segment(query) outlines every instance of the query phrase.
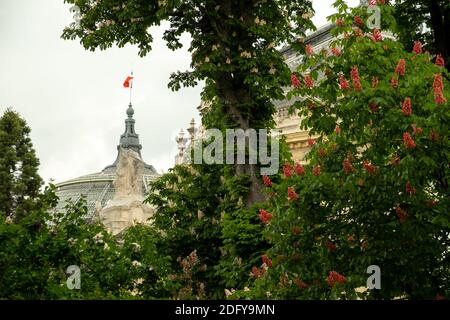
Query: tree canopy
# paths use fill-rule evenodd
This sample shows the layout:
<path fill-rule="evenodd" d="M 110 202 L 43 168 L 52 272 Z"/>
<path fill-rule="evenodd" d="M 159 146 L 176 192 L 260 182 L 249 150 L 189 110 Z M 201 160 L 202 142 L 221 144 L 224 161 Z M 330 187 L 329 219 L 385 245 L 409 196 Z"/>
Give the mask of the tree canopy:
<path fill-rule="evenodd" d="M 339 12 L 331 17 L 336 26 L 332 32 L 336 36 L 329 49 L 307 56 L 294 77 L 290 96 L 302 98 L 292 106 L 304 117 L 301 126 L 321 136 L 308 156 L 308 165 L 288 163 L 284 165 L 281 183 L 267 183 L 267 191 L 273 196 L 260 212 L 261 224 L 267 226 L 263 236 L 273 245 L 251 271 L 256 282 L 252 290 L 236 292 L 235 297 L 249 296 L 255 298 L 267 297 L 267 291 L 275 298 L 334 299 L 392 299 L 396 298 L 417 299 L 431 299 L 449 295 L 450 198 L 449 137 L 450 114 L 448 101 L 450 84 L 446 79 L 448 73 L 442 64 L 433 63 L 430 54 L 424 52 L 418 41 L 411 52 L 404 49 L 401 43 L 383 35 L 377 29 L 371 30 L 359 22 L 369 18 L 364 8 L 350 9 L 341 1 L 337 1 Z M 367 288 L 368 271 L 375 266 L 380 270 L 380 289 Z M 392 7 L 382 6 L 383 30 L 393 30 Z"/>

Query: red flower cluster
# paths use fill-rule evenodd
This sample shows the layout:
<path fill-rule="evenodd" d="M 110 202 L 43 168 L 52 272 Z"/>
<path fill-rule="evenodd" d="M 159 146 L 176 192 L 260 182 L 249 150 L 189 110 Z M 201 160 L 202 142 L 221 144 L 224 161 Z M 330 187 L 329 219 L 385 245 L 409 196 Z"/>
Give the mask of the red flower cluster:
<path fill-rule="evenodd" d="M 309 44 L 308 43 L 305 47 L 305 51 L 308 56 L 313 54 L 314 53 L 313 50 L 312 46 Z"/>
<path fill-rule="evenodd" d="M 345 24 L 344 20 L 339 18 L 339 19 L 336 20 L 336 25 L 340 27 L 344 26 Z"/>
<path fill-rule="evenodd" d="M 327 154 L 326 150 L 322 148 L 320 148 L 318 152 L 320 157 L 322 157 L 322 158 L 326 156 Z"/>
<path fill-rule="evenodd" d="M 327 241 L 327 247 L 330 252 L 336 251 L 337 247 L 332 241 Z"/>
<path fill-rule="evenodd" d="M 312 78 L 308 75 L 307 75 L 304 77 L 305 85 L 307 88 L 312 88 L 314 86 L 314 82 Z"/>
<path fill-rule="evenodd" d="M 291 230 L 294 235 L 296 235 L 300 234 L 301 230 L 299 227 L 295 226 L 294 228 L 293 226 Z"/>
<path fill-rule="evenodd" d="M 405 75 L 406 63 L 404 59 L 400 59 L 398 64 L 395 70 L 395 74 L 396 73 L 400 75 L 403 76 Z"/>
<path fill-rule="evenodd" d="M 405 221 L 407 217 L 407 212 L 403 209 L 399 207 L 396 208 L 396 213 L 398 218 L 400 222 L 401 223 L 405 222 Z"/>
<path fill-rule="evenodd" d="M 272 260 L 265 254 L 263 255 L 261 256 L 263 257 L 261 257 L 264 264 L 268 267 L 272 267 Z"/>
<path fill-rule="evenodd" d="M 365 169 L 368 173 L 372 174 L 376 173 L 377 169 L 376 166 L 375 166 L 366 160 L 363 163 L 363 165 Z"/>
<path fill-rule="evenodd" d="M 299 289 L 305 289 L 309 286 L 307 284 L 300 279 L 299 278 L 295 278 L 297 279 L 294 279 L 294 283 L 298 286 Z"/>
<path fill-rule="evenodd" d="M 422 46 L 421 42 L 417 41 L 414 42 L 413 53 L 420 54 L 422 53 Z"/>
<path fill-rule="evenodd" d="M 412 124 L 413 132 L 413 134 L 421 135 L 423 130 L 422 129 L 422 128 L 416 126 L 416 124 Z"/>
<path fill-rule="evenodd" d="M 430 139 L 431 141 L 436 142 L 439 138 L 438 132 L 437 134 L 433 129 L 430 129 Z"/>
<path fill-rule="evenodd" d="M 444 86 L 443 84 L 442 75 L 438 73 L 434 75 L 434 79 L 433 86 L 435 101 L 438 104 L 442 104 L 446 102 L 448 102 L 447 101 L 443 94 L 443 90 Z"/>
<path fill-rule="evenodd" d="M 339 135 L 341 130 L 339 126 L 336 126 L 334 131 L 335 131 L 336 134 Z"/>
<path fill-rule="evenodd" d="M 348 174 L 349 174 L 355 171 L 355 170 L 351 163 L 349 159 L 344 159 L 342 163 L 343 168 L 345 173 Z"/>
<path fill-rule="evenodd" d="M 438 73 L 434 75 L 433 87 L 434 91 L 435 94 L 443 90 L 444 85 L 443 84 L 442 75 L 439 73 Z"/>
<path fill-rule="evenodd" d="M 261 221 L 265 224 L 268 224 L 272 218 L 274 216 L 267 211 L 263 209 L 260 209 L 259 217 Z"/>
<path fill-rule="evenodd" d="M 411 104 L 411 100 L 408 96 L 407 99 L 406 97 L 403 103 L 402 110 L 402 111 L 405 116 L 411 116 L 412 112 Z"/>
<path fill-rule="evenodd" d="M 436 58 L 436 62 L 435 62 L 437 66 L 443 67 L 445 66 L 445 62 L 443 57 L 441 56 L 443 55 L 438 54 Z"/>
<path fill-rule="evenodd" d="M 344 75 L 340 75 L 339 78 L 340 88 L 343 90 L 349 89 L 349 84 Z"/>
<path fill-rule="evenodd" d="M 189 254 L 190 255 L 183 259 L 182 260 L 180 256 L 179 259 L 181 260 L 177 260 L 180 264 L 185 272 L 187 272 L 195 266 L 195 265 L 198 261 L 198 257 L 195 249 L 194 251 Z"/>
<path fill-rule="evenodd" d="M 407 181 L 405 186 L 405 190 L 407 194 L 415 194 L 416 192 L 416 188 L 412 186 L 411 185 L 409 181 Z"/>
<path fill-rule="evenodd" d="M 353 31 L 354 31 L 355 38 L 356 37 L 362 37 L 364 34 L 362 30 L 360 28 L 356 27 L 356 29 L 355 27 Z"/>
<path fill-rule="evenodd" d="M 315 140 L 314 140 L 310 138 L 308 140 L 308 145 L 311 146 L 312 146 L 316 143 Z"/>
<path fill-rule="evenodd" d="M 304 168 L 300 163 L 296 163 L 294 168 L 294 172 L 295 171 L 297 175 L 303 175 L 305 173 L 305 169 Z"/>
<path fill-rule="evenodd" d="M 397 88 L 398 86 L 398 81 L 396 77 L 394 75 L 391 79 L 391 85 L 393 88 Z"/>
<path fill-rule="evenodd" d="M 327 281 L 329 286 L 332 287 L 337 283 L 344 283 L 346 282 L 346 278 L 342 275 L 335 271 L 330 271 L 328 277 L 327 276 Z"/>
<path fill-rule="evenodd" d="M 442 104 L 447 102 L 447 100 L 444 96 L 442 92 L 442 91 L 438 93 L 435 97 L 435 102 L 438 104 Z"/>
<path fill-rule="evenodd" d="M 292 186 L 291 186 L 289 187 L 288 188 L 288 200 L 290 201 L 294 201 L 298 199 L 298 194 L 297 194 Z"/>
<path fill-rule="evenodd" d="M 266 175 L 263 175 L 263 182 L 265 186 L 270 187 L 272 186 L 272 182 L 270 178 Z"/>
<path fill-rule="evenodd" d="M 264 274 L 266 270 L 263 268 L 260 269 L 255 266 L 254 267 L 253 265 L 251 274 L 255 279 L 260 278 L 263 274 L 264 276 Z"/>
<path fill-rule="evenodd" d="M 371 38 L 374 42 L 378 42 L 382 40 L 382 35 L 380 29 L 373 29 L 372 35 Z"/>
<path fill-rule="evenodd" d="M 379 108 L 377 104 L 373 102 L 371 103 L 370 103 L 369 107 L 372 112 L 375 113 L 379 111 Z"/>
<path fill-rule="evenodd" d="M 364 24 L 364 20 L 359 16 L 355 16 L 354 20 L 355 24 L 360 25 L 358 26 L 363 26 Z"/>
<path fill-rule="evenodd" d="M 300 85 L 301 84 L 300 81 L 295 74 L 292 74 L 291 77 L 291 83 L 293 87 L 298 88 Z"/>
<path fill-rule="evenodd" d="M 351 71 L 351 77 L 354 89 L 357 91 L 361 91 L 362 89 L 361 82 L 360 84 L 360 79 L 358 71 L 358 68 L 355 66 L 354 66 Z"/>
<path fill-rule="evenodd" d="M 331 49 L 331 53 L 335 56 L 340 56 L 341 54 L 341 52 L 338 48 L 334 47 L 332 48 Z"/>
<path fill-rule="evenodd" d="M 378 77 L 373 77 L 371 81 L 371 84 L 372 88 L 377 88 L 379 80 Z"/>
<path fill-rule="evenodd" d="M 283 166 L 283 173 L 287 178 L 291 177 L 293 172 L 293 168 L 291 164 L 288 163 Z"/>
<path fill-rule="evenodd" d="M 321 168 L 320 165 L 316 165 L 318 166 L 315 166 L 312 170 L 313 175 L 315 176 L 319 176 L 321 172 Z"/>
<path fill-rule="evenodd" d="M 189 254 L 188 258 L 190 263 L 193 265 L 197 262 L 198 257 L 197 256 L 196 250 L 195 250 Z"/>
<path fill-rule="evenodd" d="M 431 199 L 426 201 L 427 206 L 431 208 L 432 207 L 439 203 L 439 201 Z"/>
<path fill-rule="evenodd" d="M 403 141 L 406 149 L 411 149 L 416 147 L 414 140 L 413 140 L 408 132 L 405 132 L 403 135 Z"/>

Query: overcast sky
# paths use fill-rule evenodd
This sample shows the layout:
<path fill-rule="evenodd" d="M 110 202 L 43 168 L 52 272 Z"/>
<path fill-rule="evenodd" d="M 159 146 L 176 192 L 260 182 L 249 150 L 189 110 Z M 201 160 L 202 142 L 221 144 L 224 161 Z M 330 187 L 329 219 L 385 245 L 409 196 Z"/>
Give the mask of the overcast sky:
<path fill-rule="evenodd" d="M 60 38 L 63 28 L 73 22 L 69 5 L 62 0 L 0 0 L 0 109 L 1 115 L 7 107 L 12 107 L 23 116 L 32 130 L 31 137 L 41 163 L 40 174 L 46 182 L 51 178 L 59 182 L 86 174 L 100 171 L 115 160 L 119 138 L 124 130 L 125 112 L 130 94 L 121 85 L 132 68 L 135 76 L 133 88 L 133 104 L 135 109 L 136 129 L 143 147 L 142 156 L 147 163 L 154 165 L 158 172 L 166 171 L 173 166 L 176 149 L 175 137 L 181 128 L 186 128 L 192 118 L 199 119 L 196 107 L 200 104 L 201 87 L 182 89 L 175 93 L 166 88 L 171 72 L 189 69 L 190 57 L 187 48 L 173 52 L 168 49 L 161 37 L 165 26 L 153 29 L 154 40 L 153 51 L 144 58 L 139 58 L 136 47 L 129 46 L 93 52 L 85 51 L 78 41 L 65 41 Z M 333 13 L 332 0 L 314 0 L 316 15 L 313 19 L 317 27 L 326 23 L 326 16 Z M 349 0 L 350 5 L 358 4 L 359 0 Z M 189 37 L 184 37 L 184 43 L 189 43 Z"/>

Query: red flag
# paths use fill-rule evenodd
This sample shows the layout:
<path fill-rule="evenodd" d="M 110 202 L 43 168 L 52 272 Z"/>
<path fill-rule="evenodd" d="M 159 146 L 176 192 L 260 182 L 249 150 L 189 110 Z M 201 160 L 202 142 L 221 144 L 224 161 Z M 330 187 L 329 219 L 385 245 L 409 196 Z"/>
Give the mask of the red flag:
<path fill-rule="evenodd" d="M 130 87 L 130 81 L 135 77 L 129 76 L 128 75 L 123 84 L 123 86 L 126 88 Z"/>

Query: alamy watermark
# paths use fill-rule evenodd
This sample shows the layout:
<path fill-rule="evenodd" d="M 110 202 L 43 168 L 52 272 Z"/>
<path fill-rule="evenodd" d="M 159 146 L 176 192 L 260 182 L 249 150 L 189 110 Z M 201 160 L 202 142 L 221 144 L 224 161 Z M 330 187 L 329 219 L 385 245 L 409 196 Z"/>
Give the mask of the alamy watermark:
<path fill-rule="evenodd" d="M 261 175 L 273 175 L 277 173 L 279 168 L 279 138 L 275 136 L 270 136 L 267 129 L 250 129 L 246 130 L 240 129 L 226 129 L 224 138 L 223 132 L 218 129 L 207 129 L 203 139 L 195 141 L 193 151 L 194 159 L 188 159 L 188 162 L 199 164 L 260 164 Z"/>
<path fill-rule="evenodd" d="M 81 16 L 80 12 L 81 12 L 80 8 L 76 5 L 74 5 L 69 9 L 73 16 L 74 22 L 70 24 L 70 28 L 75 29 L 76 29 L 80 28 Z"/>
<path fill-rule="evenodd" d="M 371 290 L 374 289 L 381 289 L 381 270 L 379 266 L 375 265 L 370 265 L 365 272 L 372 275 L 367 278 L 366 284 L 367 288 Z"/>
<path fill-rule="evenodd" d="M 372 30 L 375 29 L 381 29 L 381 11 L 379 6 L 377 6 L 377 0 L 360 0 L 360 5 L 363 6 L 367 6 L 367 11 L 370 15 L 367 20 L 367 27 Z"/>
<path fill-rule="evenodd" d="M 81 274 L 80 267 L 76 265 L 71 265 L 67 268 L 66 272 L 68 276 L 66 283 L 68 289 L 71 290 L 75 289 L 79 290 L 81 287 Z"/>

